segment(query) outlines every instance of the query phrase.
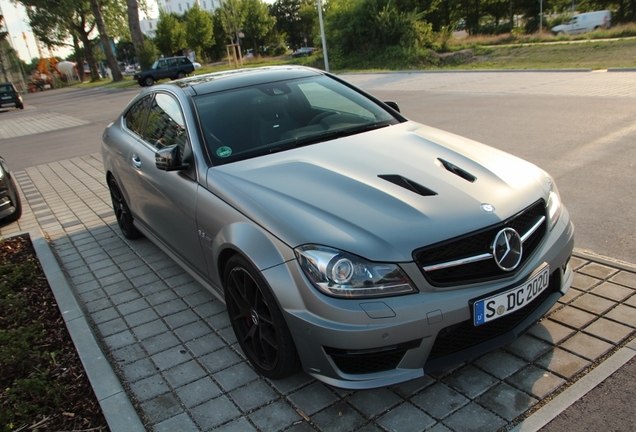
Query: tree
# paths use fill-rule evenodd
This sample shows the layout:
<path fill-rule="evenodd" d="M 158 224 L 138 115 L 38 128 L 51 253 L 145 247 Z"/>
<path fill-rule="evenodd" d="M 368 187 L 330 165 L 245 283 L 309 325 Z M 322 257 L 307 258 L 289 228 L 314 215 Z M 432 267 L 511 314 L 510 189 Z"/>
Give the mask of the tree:
<path fill-rule="evenodd" d="M 137 0 L 126 0 L 127 10 L 128 24 L 132 41 L 135 49 L 135 53 L 140 63 L 142 63 L 141 58 L 146 58 L 145 52 L 149 51 L 149 47 L 144 47 L 144 37 L 141 29 L 139 17 L 139 5 Z"/>
<path fill-rule="evenodd" d="M 189 48 L 195 51 L 195 53 L 202 54 L 204 50 L 214 45 L 213 32 L 213 26 L 212 15 L 208 12 L 201 9 L 196 2 L 194 4 L 186 14 L 186 32 L 185 39 Z"/>
<path fill-rule="evenodd" d="M 119 65 L 112 49 L 110 39 L 99 5 L 98 0 L 90 0 L 91 7 L 95 21 L 97 26 L 102 47 L 106 56 L 107 62 L 111 72 L 113 81 L 117 82 L 122 80 L 123 78 Z"/>
<path fill-rule="evenodd" d="M 229 39 L 230 43 L 236 43 L 240 44 L 239 32 L 243 25 L 243 20 L 242 9 L 238 0 L 225 0 L 219 9 L 219 15 L 222 27 L 225 33 L 226 38 Z"/>
<path fill-rule="evenodd" d="M 185 36 L 186 32 L 184 24 L 178 20 L 176 14 L 166 12 L 160 9 L 159 20 L 157 24 L 154 42 L 160 52 L 167 55 L 171 55 L 184 48 L 187 44 Z"/>
<path fill-rule="evenodd" d="M 269 9 L 267 5 L 260 0 L 242 0 L 241 5 L 244 17 L 243 26 L 243 31 L 247 39 L 251 42 L 254 53 L 259 52 L 259 47 L 265 45 L 265 37 L 273 30 L 275 23 L 275 18 L 269 15 Z"/>
<path fill-rule="evenodd" d="M 31 27 L 38 40 L 42 42 L 49 48 L 67 45 L 66 39 L 73 35 L 80 40 L 83 46 L 83 54 L 76 50 L 79 74 L 83 77 L 83 69 L 81 65 L 85 58 L 90 68 L 92 79 L 96 81 L 99 77 L 97 65 L 93 52 L 94 43 L 89 36 L 96 26 L 89 0 L 57 0 L 53 3 L 49 0 L 18 0 L 25 6 Z"/>
<path fill-rule="evenodd" d="M 313 44 L 313 39 L 319 35 L 318 24 L 317 2 L 313 0 L 278 0 L 270 6 L 270 14 L 276 18 L 276 23 L 275 27 L 279 32 L 284 34 L 290 47 L 295 49 L 308 44 Z"/>

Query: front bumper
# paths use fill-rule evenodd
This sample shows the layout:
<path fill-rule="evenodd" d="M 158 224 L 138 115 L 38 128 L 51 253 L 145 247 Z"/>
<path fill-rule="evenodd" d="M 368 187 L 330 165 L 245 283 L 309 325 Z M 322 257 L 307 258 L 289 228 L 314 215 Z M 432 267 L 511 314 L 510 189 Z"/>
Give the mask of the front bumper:
<path fill-rule="evenodd" d="M 337 299 L 321 295 L 306 279 L 295 261 L 263 271 L 279 302 L 294 340 L 305 371 L 319 380 L 336 387 L 351 389 L 365 389 L 390 385 L 419 377 L 430 371 L 471 359 L 513 341 L 544 315 L 569 288 L 574 275 L 568 264 L 573 248 L 573 227 L 565 208 L 561 219 L 515 276 L 502 280 L 453 288 L 437 288 L 430 286 L 414 262 L 401 265 L 421 291 L 417 294 L 375 299 Z M 543 263 L 549 263 L 551 272 L 550 285 L 537 299 L 518 311 L 478 327 L 474 327 L 469 302 L 474 299 L 523 284 Z"/>

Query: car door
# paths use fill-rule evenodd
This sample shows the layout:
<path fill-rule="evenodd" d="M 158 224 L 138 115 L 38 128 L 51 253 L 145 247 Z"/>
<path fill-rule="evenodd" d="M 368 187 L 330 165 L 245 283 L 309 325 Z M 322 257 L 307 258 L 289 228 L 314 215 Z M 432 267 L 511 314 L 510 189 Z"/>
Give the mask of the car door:
<path fill-rule="evenodd" d="M 149 102 L 149 112 L 143 139 L 134 146 L 130 160 L 137 174 L 137 181 L 133 182 L 134 207 L 139 220 L 156 238 L 198 272 L 207 277 L 207 272 L 197 229 L 195 214 L 196 196 L 198 187 L 196 170 L 193 162 L 187 170 L 164 171 L 157 168 L 155 162 L 155 154 L 158 150 L 177 145 L 181 154 L 192 154 L 182 108 L 175 97 L 170 93 L 157 92 Z"/>

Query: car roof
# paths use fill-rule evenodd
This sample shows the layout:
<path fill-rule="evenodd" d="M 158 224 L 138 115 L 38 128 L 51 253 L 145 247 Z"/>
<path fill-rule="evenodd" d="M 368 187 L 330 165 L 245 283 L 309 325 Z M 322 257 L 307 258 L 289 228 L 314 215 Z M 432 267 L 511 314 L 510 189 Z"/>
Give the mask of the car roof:
<path fill-rule="evenodd" d="M 218 72 L 190 77 L 170 83 L 163 84 L 170 86 L 179 86 L 186 92 L 192 95 L 199 95 L 261 84 L 269 82 L 279 81 L 321 75 L 325 72 L 312 68 L 295 66 L 269 66 L 271 67 L 252 68 Z"/>

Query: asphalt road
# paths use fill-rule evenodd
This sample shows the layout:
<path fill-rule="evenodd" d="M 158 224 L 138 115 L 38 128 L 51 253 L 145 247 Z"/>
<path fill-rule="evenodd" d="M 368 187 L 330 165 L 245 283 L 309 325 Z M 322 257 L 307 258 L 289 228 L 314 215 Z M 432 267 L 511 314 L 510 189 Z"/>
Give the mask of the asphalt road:
<path fill-rule="evenodd" d="M 576 226 L 576 247 L 619 260 L 636 264 L 636 217 L 633 212 L 636 207 L 636 178 L 634 171 L 636 164 L 636 125 L 633 114 L 636 110 L 636 73 L 561 73 L 555 72 L 401 74 L 360 74 L 342 76 L 383 99 L 396 101 L 405 115 L 409 118 L 489 144 L 535 163 L 553 175 Z M 65 89 L 25 95 L 26 110 L 0 110 L 0 121 L 49 113 L 60 113 L 87 121 L 86 125 L 23 137 L 0 140 L 0 154 L 7 159 L 14 171 L 49 162 L 99 152 L 102 130 L 141 89 L 136 87 L 126 90 L 92 89 Z"/>

